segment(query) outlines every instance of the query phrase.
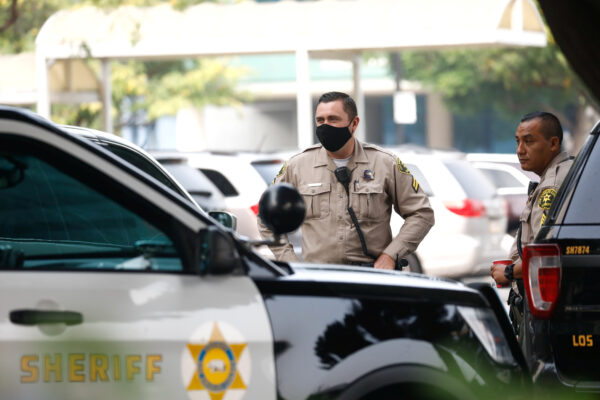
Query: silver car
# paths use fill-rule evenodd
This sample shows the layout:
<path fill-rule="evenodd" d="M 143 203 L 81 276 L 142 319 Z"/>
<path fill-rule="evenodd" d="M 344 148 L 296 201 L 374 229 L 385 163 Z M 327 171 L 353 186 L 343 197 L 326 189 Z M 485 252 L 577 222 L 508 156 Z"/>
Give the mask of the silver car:
<path fill-rule="evenodd" d="M 506 201 L 497 196 L 494 187 L 484 175 L 459 156 L 447 156 L 432 153 L 402 152 L 392 149 L 400 158 L 419 182 L 422 188 L 428 196 L 435 213 L 436 223 L 414 253 L 418 262 L 418 266 L 424 274 L 457 278 L 469 275 L 475 275 L 487 270 L 492 260 L 506 258 L 511 241 L 510 236 L 506 234 L 507 218 Z M 392 233 L 397 233 L 402 223 L 402 217 L 393 212 L 391 221 Z"/>

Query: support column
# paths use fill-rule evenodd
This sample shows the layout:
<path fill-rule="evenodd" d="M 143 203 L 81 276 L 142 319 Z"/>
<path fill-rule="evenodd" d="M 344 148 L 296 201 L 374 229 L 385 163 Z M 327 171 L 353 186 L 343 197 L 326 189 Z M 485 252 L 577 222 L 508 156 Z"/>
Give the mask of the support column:
<path fill-rule="evenodd" d="M 436 93 L 428 93 L 426 100 L 427 105 L 426 112 L 426 142 L 428 147 L 443 149 L 448 149 L 453 147 L 453 119 L 451 114 L 443 102 L 441 95 Z"/>
<path fill-rule="evenodd" d="M 296 63 L 297 107 L 297 143 L 299 149 L 303 149 L 313 144 L 312 119 L 312 101 L 310 87 L 309 52 L 305 49 L 298 49 L 296 52 Z"/>
<path fill-rule="evenodd" d="M 103 130 L 110 133 L 114 133 L 113 131 L 112 106 L 112 89 L 111 82 L 110 59 L 101 59 L 101 70 L 102 92 L 102 126 Z"/>
<path fill-rule="evenodd" d="M 50 100 L 49 85 L 47 61 L 44 52 L 38 48 L 36 50 L 36 75 L 37 97 L 37 113 L 43 117 L 50 118 Z"/>
<path fill-rule="evenodd" d="M 354 88 L 353 93 L 353 97 L 356 103 L 358 115 L 360 120 L 355 136 L 359 141 L 364 142 L 366 141 L 366 125 L 365 98 L 360 79 L 362 63 L 362 59 L 360 53 L 352 59 L 353 71 L 353 82 Z"/>

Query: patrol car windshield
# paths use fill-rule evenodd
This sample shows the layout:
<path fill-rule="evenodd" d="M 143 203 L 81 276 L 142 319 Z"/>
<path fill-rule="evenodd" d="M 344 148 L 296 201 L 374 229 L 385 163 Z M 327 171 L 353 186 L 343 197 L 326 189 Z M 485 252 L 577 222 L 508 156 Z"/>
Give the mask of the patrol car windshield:
<path fill-rule="evenodd" d="M 104 195 L 36 157 L 25 154 L 16 154 L 0 151 L 0 231 L 0 269 L 29 268 L 80 268 L 82 264 L 87 268 L 161 269 L 160 263 L 149 262 L 152 258 L 173 257 L 175 251 L 168 237 L 145 220 Z M 165 269 L 181 269 L 181 264 L 163 263 Z"/>

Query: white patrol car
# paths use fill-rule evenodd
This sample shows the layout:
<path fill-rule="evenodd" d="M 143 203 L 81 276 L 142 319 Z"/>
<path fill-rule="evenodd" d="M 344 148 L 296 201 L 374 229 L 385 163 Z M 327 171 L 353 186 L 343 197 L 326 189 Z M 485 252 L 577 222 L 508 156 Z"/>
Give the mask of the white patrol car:
<path fill-rule="evenodd" d="M 267 400 L 274 399 L 451 398 L 526 396 L 528 371 L 503 309 L 492 287 L 482 287 L 479 291 L 457 283 L 415 275 L 338 266 L 275 264 L 262 258 L 230 230 L 219 226 L 189 200 L 90 140 L 71 133 L 26 111 L 0 106 L 0 399 L 250 399 Z M 276 186 L 264 197 L 273 200 L 272 209 L 264 209 L 268 222 L 282 232 L 295 228 L 284 208 L 300 209 L 298 193 Z"/>

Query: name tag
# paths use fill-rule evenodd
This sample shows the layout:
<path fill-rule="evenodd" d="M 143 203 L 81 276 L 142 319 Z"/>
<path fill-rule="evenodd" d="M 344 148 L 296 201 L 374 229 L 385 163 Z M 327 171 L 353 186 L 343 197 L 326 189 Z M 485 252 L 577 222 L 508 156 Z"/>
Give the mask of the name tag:
<path fill-rule="evenodd" d="M 306 186 L 311 187 L 318 187 L 322 186 L 322 183 L 310 183 Z"/>

